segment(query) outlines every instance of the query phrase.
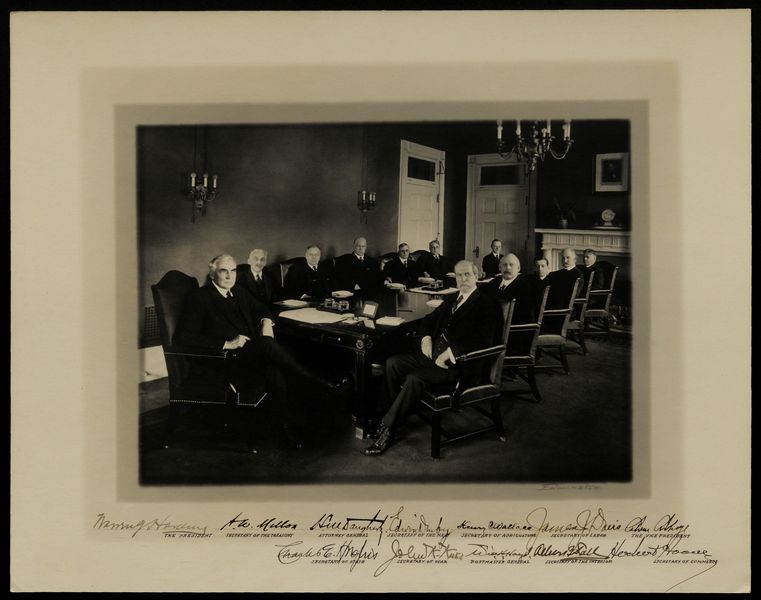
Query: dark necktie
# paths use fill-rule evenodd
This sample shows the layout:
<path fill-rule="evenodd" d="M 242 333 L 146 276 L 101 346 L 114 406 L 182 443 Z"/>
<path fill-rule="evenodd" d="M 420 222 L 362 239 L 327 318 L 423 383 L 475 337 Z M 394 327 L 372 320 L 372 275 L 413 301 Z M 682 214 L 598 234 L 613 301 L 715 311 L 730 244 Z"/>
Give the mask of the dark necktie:
<path fill-rule="evenodd" d="M 454 314 L 454 313 L 460 305 L 463 299 L 463 295 L 459 295 L 455 303 L 452 308 L 452 314 Z"/>
<path fill-rule="evenodd" d="M 317 273 L 318 269 L 317 266 L 313 266 L 311 267 L 314 272 Z"/>

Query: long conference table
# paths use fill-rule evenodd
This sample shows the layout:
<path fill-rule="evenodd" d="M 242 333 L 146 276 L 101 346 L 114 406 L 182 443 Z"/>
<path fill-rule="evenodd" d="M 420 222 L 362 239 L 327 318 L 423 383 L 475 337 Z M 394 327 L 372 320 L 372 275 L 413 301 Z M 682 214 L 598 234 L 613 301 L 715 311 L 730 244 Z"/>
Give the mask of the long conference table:
<path fill-rule="evenodd" d="M 369 420 L 372 415 L 374 401 L 368 394 L 368 384 L 371 377 L 373 364 L 383 364 L 386 357 L 399 352 L 407 346 L 410 338 L 414 335 L 421 320 L 434 309 L 443 294 L 422 293 L 404 290 L 383 289 L 376 294 L 370 295 L 357 294 L 348 299 L 352 311 L 343 318 L 361 312 L 368 299 L 378 303 L 376 318 L 372 324 L 357 321 L 319 322 L 324 314 L 328 320 L 340 317 L 329 312 L 317 311 L 318 302 L 310 302 L 306 307 L 295 307 L 276 303 L 274 307 L 277 335 L 299 342 L 306 341 L 331 348 L 340 348 L 353 354 L 351 372 L 354 382 L 352 411 L 355 423 L 355 434 L 357 438 L 365 438 L 369 433 Z M 395 325 L 385 325 L 383 317 L 404 320 Z M 450 289 L 447 293 L 456 293 L 456 289 Z"/>

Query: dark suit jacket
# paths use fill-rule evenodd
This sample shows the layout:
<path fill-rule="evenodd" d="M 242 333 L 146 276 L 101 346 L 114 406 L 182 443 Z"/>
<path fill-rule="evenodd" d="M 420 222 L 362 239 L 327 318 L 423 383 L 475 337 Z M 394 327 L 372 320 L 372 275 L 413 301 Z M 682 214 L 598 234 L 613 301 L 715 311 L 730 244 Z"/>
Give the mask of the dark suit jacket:
<path fill-rule="evenodd" d="M 272 318 L 271 314 L 265 306 L 254 298 L 241 286 L 235 285 L 232 290 L 245 323 L 246 331 L 241 331 L 238 325 L 229 316 L 226 300 L 216 289 L 210 281 L 204 286 L 192 292 L 188 297 L 175 336 L 178 343 L 198 349 L 209 350 L 221 350 L 225 342 L 243 334 L 253 338 L 260 336 L 260 321 L 264 318 Z"/>
<path fill-rule="evenodd" d="M 538 273 L 532 273 L 525 276 L 527 282 L 531 289 L 536 314 L 538 315 L 539 306 L 541 302 L 541 298 L 546 287 L 550 285 L 551 279 L 549 273 L 544 279 L 540 279 Z"/>
<path fill-rule="evenodd" d="M 274 302 L 282 298 L 282 292 L 279 277 L 266 268 L 262 272 L 262 284 L 257 286 L 249 263 L 237 265 L 237 276 L 236 285 L 242 286 L 253 296 L 262 303 L 268 306 Z"/>
<path fill-rule="evenodd" d="M 490 296 L 476 289 L 466 301 L 452 315 L 452 308 L 459 294 L 451 294 L 431 313 L 426 316 L 421 323 L 420 331 L 421 337 L 430 336 L 434 341 L 445 331 L 448 344 L 456 358 L 472 351 L 496 345 L 502 338 L 502 314 L 498 303 Z M 475 364 L 474 367 L 477 371 L 482 365 Z"/>
<path fill-rule="evenodd" d="M 437 280 L 445 280 L 446 274 L 453 271 L 453 266 L 450 260 L 442 255 L 440 255 L 437 261 L 430 252 L 424 252 L 420 257 L 417 263 L 420 268 L 421 272 L 428 273 L 429 276 Z"/>
<path fill-rule="evenodd" d="M 325 263 L 319 263 L 316 272 L 307 264 L 306 259 L 293 264 L 287 272 L 283 288 L 285 298 L 295 299 L 299 299 L 305 294 L 312 298 L 322 299 L 330 295 L 333 288 L 332 273 Z"/>
<path fill-rule="evenodd" d="M 547 302 L 547 309 L 556 309 L 567 308 L 570 301 L 573 286 L 577 278 L 581 278 L 583 283 L 583 274 L 577 266 L 572 269 L 561 269 L 550 273 L 547 278 L 551 287 Z M 582 287 L 577 291 L 577 295 L 581 293 Z"/>
<path fill-rule="evenodd" d="M 516 300 L 512 322 L 516 324 L 532 323 L 536 321 L 536 300 L 535 289 L 529 277 L 521 274 L 520 274 L 503 290 L 498 289 L 503 281 L 502 277 L 495 278 L 480 288 L 500 302 L 508 302 L 514 299 Z"/>
<path fill-rule="evenodd" d="M 487 277 L 492 277 L 500 274 L 499 269 L 499 262 L 504 255 L 500 253 L 499 258 L 494 257 L 493 253 L 490 250 L 489 254 L 485 255 L 482 261 L 482 270 L 486 273 Z"/>
<path fill-rule="evenodd" d="M 597 262 L 590 267 L 582 266 L 578 266 L 584 277 L 584 286 L 583 293 L 585 293 L 589 282 L 590 274 L 594 272 L 594 279 L 592 283 L 592 289 L 596 290 L 605 288 L 606 284 L 605 269 Z"/>
<path fill-rule="evenodd" d="M 362 291 L 374 291 L 379 288 L 382 280 L 379 264 L 376 260 L 366 255 L 361 263 L 353 252 L 339 257 L 336 262 L 336 277 L 338 289 L 353 291 L 357 284 Z"/>
<path fill-rule="evenodd" d="M 400 259 L 397 257 L 387 262 L 383 269 L 383 278 L 390 278 L 393 283 L 401 283 L 410 288 L 418 285 L 417 279 L 423 275 L 416 262 L 408 257 L 406 268 L 402 263 Z"/>

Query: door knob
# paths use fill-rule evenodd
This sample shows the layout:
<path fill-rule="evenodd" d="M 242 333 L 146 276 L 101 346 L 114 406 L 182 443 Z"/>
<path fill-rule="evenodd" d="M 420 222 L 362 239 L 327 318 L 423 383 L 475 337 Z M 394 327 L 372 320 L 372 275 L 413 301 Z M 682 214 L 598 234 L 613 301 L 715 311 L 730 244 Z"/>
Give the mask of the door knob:
<path fill-rule="evenodd" d="M 480 247 L 478 245 L 473 251 L 473 252 L 476 258 L 479 258 L 480 254 Z"/>

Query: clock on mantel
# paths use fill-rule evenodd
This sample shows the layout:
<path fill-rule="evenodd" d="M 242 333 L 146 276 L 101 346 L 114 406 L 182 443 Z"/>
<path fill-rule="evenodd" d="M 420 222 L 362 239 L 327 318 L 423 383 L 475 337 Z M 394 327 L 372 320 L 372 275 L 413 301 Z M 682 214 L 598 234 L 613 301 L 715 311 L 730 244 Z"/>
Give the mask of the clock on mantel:
<path fill-rule="evenodd" d="M 613 224 L 616 214 L 612 209 L 608 208 L 602 211 L 601 216 L 603 223 L 602 225 L 595 225 L 593 229 L 617 230 L 621 230 L 623 228 Z"/>

